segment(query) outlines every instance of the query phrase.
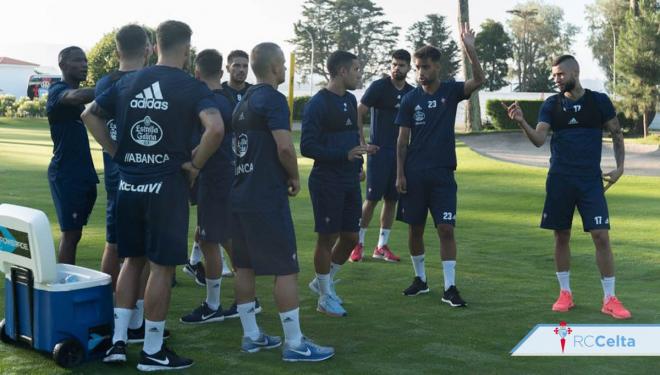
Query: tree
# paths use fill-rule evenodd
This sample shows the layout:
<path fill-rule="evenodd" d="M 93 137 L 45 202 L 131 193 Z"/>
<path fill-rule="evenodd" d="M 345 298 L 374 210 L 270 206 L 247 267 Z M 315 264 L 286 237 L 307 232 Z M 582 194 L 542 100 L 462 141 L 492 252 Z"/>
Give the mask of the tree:
<path fill-rule="evenodd" d="M 627 117 L 641 119 L 641 129 L 637 129 L 638 133 L 643 133 L 645 137 L 653 116 L 659 96 L 660 74 L 660 15 L 658 11 L 658 3 L 654 0 L 641 0 L 631 5 L 631 9 L 627 12 L 617 46 L 617 53 L 616 70 L 620 78 L 617 83 L 617 93 L 620 99 L 619 104 Z"/>
<path fill-rule="evenodd" d="M 608 84 L 610 91 L 616 93 L 614 86 L 615 81 L 614 72 L 614 47 L 617 41 L 617 36 L 620 37 L 621 29 L 625 21 L 625 15 L 629 5 L 626 0 L 596 0 L 595 4 L 587 5 L 586 10 L 586 18 L 588 22 L 589 33 L 588 42 L 594 57 L 605 73 L 608 80 L 612 84 Z"/>
<path fill-rule="evenodd" d="M 560 7 L 546 4 L 537 0 L 531 0 L 524 3 L 519 4 L 512 10 L 508 12 L 514 16 L 507 21 L 510 30 L 513 43 L 514 74 L 518 80 L 517 91 L 525 91 L 544 92 L 552 90 L 555 84 L 550 80 L 551 70 L 551 62 L 553 57 L 569 52 L 573 37 L 580 30 L 575 26 L 563 20 L 563 11 Z"/>
<path fill-rule="evenodd" d="M 458 72 L 460 61 L 459 49 L 457 43 L 451 38 L 446 21 L 446 17 L 438 14 L 427 14 L 423 20 L 416 22 L 408 28 L 406 38 L 413 50 L 416 50 L 421 47 L 427 45 L 432 45 L 440 49 L 441 53 L 441 65 L 443 68 L 440 79 L 444 80 L 453 79 Z"/>
<path fill-rule="evenodd" d="M 302 19 L 294 23 L 294 38 L 288 41 L 297 46 L 296 53 L 297 71 L 305 80 L 310 73 L 309 69 L 312 52 L 312 43 L 314 47 L 314 61 L 313 72 L 324 77 L 326 81 L 330 78 L 325 68 L 327 57 L 334 51 L 339 49 L 354 52 L 358 57 L 362 70 L 362 82 L 366 82 L 381 72 L 390 59 L 390 54 L 397 42 L 400 29 L 385 19 L 383 9 L 375 4 L 373 0 L 306 0 L 303 6 Z"/>
<path fill-rule="evenodd" d="M 489 91 L 495 91 L 509 84 L 506 79 L 508 72 L 508 67 L 507 60 L 513 57 L 513 54 L 510 37 L 506 33 L 502 24 L 491 19 L 487 19 L 481 26 L 481 31 L 477 34 L 475 42 L 477 50 L 478 56 L 485 72 L 487 81 L 486 85 Z"/>

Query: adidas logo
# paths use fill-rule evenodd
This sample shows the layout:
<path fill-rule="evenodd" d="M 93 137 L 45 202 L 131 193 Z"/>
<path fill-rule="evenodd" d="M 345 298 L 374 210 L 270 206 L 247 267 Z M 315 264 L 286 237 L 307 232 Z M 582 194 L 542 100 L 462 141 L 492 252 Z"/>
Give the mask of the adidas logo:
<path fill-rule="evenodd" d="M 283 323 L 287 323 L 295 321 L 292 318 L 288 317 L 287 317 L 283 320 Z"/>
<path fill-rule="evenodd" d="M 574 117 L 567 123 L 570 125 L 575 125 L 579 123 Z"/>
<path fill-rule="evenodd" d="M 351 120 L 349 119 L 351 118 L 347 119 L 347 120 L 345 125 L 347 126 L 351 126 L 352 124 Z"/>
<path fill-rule="evenodd" d="M 418 105 L 413 109 L 416 111 L 420 111 L 423 109 Z"/>
<path fill-rule="evenodd" d="M 156 333 L 159 332 L 159 329 L 155 327 L 153 327 L 149 329 L 148 332 L 152 332 Z"/>
<path fill-rule="evenodd" d="M 151 109 L 167 111 L 168 107 L 168 102 L 163 99 L 162 93 L 160 87 L 158 80 L 150 86 L 144 89 L 140 93 L 136 94 L 134 98 L 130 102 L 130 108 L 147 109 Z"/>

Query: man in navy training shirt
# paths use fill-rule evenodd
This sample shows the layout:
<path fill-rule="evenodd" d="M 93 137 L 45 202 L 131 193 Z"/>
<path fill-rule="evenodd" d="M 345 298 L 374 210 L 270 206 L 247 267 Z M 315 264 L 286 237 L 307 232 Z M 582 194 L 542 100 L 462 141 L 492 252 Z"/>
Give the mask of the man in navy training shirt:
<path fill-rule="evenodd" d="M 584 232 L 590 232 L 596 251 L 596 261 L 600 272 L 604 297 L 601 312 L 617 319 L 628 319 L 632 315 L 615 296 L 614 261 L 609 239 L 609 214 L 604 192 L 621 177 L 624 171 L 624 160 L 625 154 L 623 136 L 613 105 L 606 94 L 582 88 L 579 78 L 579 64 L 572 55 L 562 55 L 553 62 L 552 73 L 555 84 L 560 88 L 560 93 L 547 98 L 540 111 L 537 125 L 535 129 L 527 123 L 518 103 L 513 103 L 508 109 L 509 118 L 515 120 L 533 144 L 539 147 L 544 144 L 549 130 L 552 129 L 550 167 L 546 183 L 546 198 L 541 223 L 542 228 L 553 230 L 555 235 L 555 255 L 556 273 L 560 286 L 560 295 L 552 307 L 552 311 L 565 312 L 575 306 L 569 281 L 570 251 L 569 243 L 574 212 L 576 205 L 581 216 Z M 617 168 L 610 173 L 601 174 L 602 128 L 608 129 L 612 135 L 613 147 Z M 605 188 L 601 180 L 606 182 Z"/>
<path fill-rule="evenodd" d="M 317 311 L 333 316 L 346 316 L 347 312 L 343 307 L 341 298 L 336 294 L 333 279 L 347 259 L 358 241 L 359 221 L 361 213 L 361 201 L 360 178 L 362 163 L 362 155 L 376 153 L 378 146 L 361 144 L 357 120 L 357 104 L 355 96 L 347 91 L 356 89 L 361 77 L 359 60 L 354 54 L 344 51 L 335 51 L 329 57 L 326 65 L 331 78 L 326 89 L 321 90 L 306 104 L 303 116 L 300 148 L 302 155 L 314 159 L 314 165 L 309 177 L 309 186 L 315 221 L 315 230 L 318 234 L 314 260 L 316 276 L 308 286 L 319 295 Z"/>
<path fill-rule="evenodd" d="M 48 180 L 62 235 L 59 245 L 58 258 L 59 263 L 75 264 L 77 245 L 82 236 L 82 227 L 86 225 L 96 199 L 97 193 L 96 185 L 99 181 L 92 161 L 88 137 L 80 117 L 85 105 L 94 99 L 94 88 L 79 88 L 81 82 L 85 81 L 87 74 L 87 59 L 82 49 L 72 46 L 61 50 L 57 59 L 64 79 L 48 87 L 47 113 L 53 147 L 53 156 L 48 168 Z"/>
<path fill-rule="evenodd" d="M 484 74 L 478 61 L 474 41 L 474 32 L 464 23 L 461 32 L 461 38 L 475 77 L 465 82 L 439 81 L 441 51 L 432 46 L 426 46 L 417 50 L 414 55 L 417 79 L 421 85 L 403 97 L 396 122 L 400 126 L 397 144 L 397 189 L 401 194 L 397 219 L 409 223 L 409 244 L 415 275 L 413 282 L 403 293 L 407 297 L 429 292 L 425 271 L 423 234 L 428 211 L 430 211 L 439 237 L 444 279 L 444 293 L 441 300 L 453 307 L 466 306 L 455 285 L 456 246 L 454 231 L 456 217 L 457 189 L 454 173 L 456 166 L 455 136 L 454 131 L 457 103 L 466 99 L 485 82 Z"/>
<path fill-rule="evenodd" d="M 102 77 L 96 84 L 95 95 L 99 96 L 109 88 L 118 80 L 126 74 L 143 68 L 152 53 L 152 46 L 146 32 L 140 25 L 128 24 L 118 30 L 115 37 L 119 62 L 119 69 Z M 111 275 L 113 282 L 113 291 L 115 288 L 120 269 L 120 260 L 117 253 L 117 192 L 119 185 L 119 170 L 117 164 L 107 152 L 103 152 L 105 186 L 107 194 L 106 217 L 106 243 L 101 264 L 101 271 Z M 129 324 L 128 335 L 128 343 L 142 342 L 144 338 L 144 292 L 148 276 L 146 271 L 141 278 L 138 299 Z M 117 129 L 115 119 L 111 118 L 106 121 L 112 140 L 116 143 Z M 165 332 L 165 337 L 169 336 L 169 332 Z"/>
<path fill-rule="evenodd" d="M 195 58 L 195 77 L 206 84 L 214 95 L 213 99 L 222 116 L 225 127 L 225 135 L 220 147 L 206 163 L 199 176 L 197 186 L 198 190 L 197 213 L 197 233 L 201 250 L 206 264 L 205 271 L 206 300 L 197 308 L 180 319 L 181 323 L 192 324 L 197 324 L 224 321 L 224 317 L 220 301 L 221 291 L 221 271 L 220 242 L 227 249 L 231 249 L 230 220 L 230 202 L 229 197 L 234 171 L 234 159 L 231 143 L 230 123 L 233 109 L 228 99 L 223 95 L 220 80 L 222 76 L 222 56 L 216 49 L 208 49 L 200 52 Z"/>
<path fill-rule="evenodd" d="M 213 95 L 204 84 L 191 77 L 181 69 L 189 58 L 191 30 L 187 24 L 176 21 L 165 21 L 157 27 L 158 64 L 126 75 L 100 96 L 83 115 L 86 125 L 94 137 L 119 165 L 120 179 L 117 200 L 117 235 L 118 255 L 125 259 L 117 284 L 113 345 L 106 353 L 105 362 L 126 362 L 127 327 L 137 298 L 140 275 L 148 260 L 150 271 L 145 297 L 145 338 L 137 369 L 144 371 L 180 369 L 190 367 L 194 361 L 178 356 L 163 344 L 164 327 L 171 295 L 171 279 L 176 265 L 187 263 L 188 209 L 189 188 L 208 159 L 219 148 L 224 132 L 222 118 L 212 99 Z M 199 146 L 191 157 L 190 142 L 196 118 L 205 129 Z M 117 143 L 112 141 L 104 119 L 113 117 L 117 123 Z"/>
<path fill-rule="evenodd" d="M 405 50 L 397 50 L 393 52 L 390 75 L 373 82 L 362 97 L 358 106 L 358 125 L 360 129 L 362 143 L 365 143 L 362 128 L 362 120 L 371 107 L 371 127 L 370 131 L 371 143 L 380 147 L 378 153 L 367 157 L 366 199 L 362 207 L 362 216 L 360 220 L 359 241 L 348 259 L 353 262 L 361 261 L 363 254 L 363 249 L 366 233 L 378 201 L 384 199 L 380 220 L 380 231 L 378 243 L 373 252 L 372 257 L 390 262 L 399 262 L 400 258 L 391 251 L 388 245 L 389 237 L 395 214 L 398 193 L 396 189 L 396 143 L 398 132 L 398 128 L 394 123 L 400 104 L 401 98 L 414 88 L 406 82 L 406 75 L 410 70 L 411 55 Z"/>
<path fill-rule="evenodd" d="M 297 195 L 300 189 L 297 159 L 290 132 L 289 112 L 285 96 L 277 91 L 277 86 L 285 81 L 285 60 L 282 50 L 275 43 L 261 43 L 254 47 L 251 54 L 251 66 L 258 82 L 248 90 L 233 114 L 232 127 L 234 131 L 233 150 L 236 155 L 235 177 L 231 192 L 232 210 L 232 239 L 234 247 L 234 264 L 236 268 L 235 294 L 243 332 L 241 348 L 243 352 L 252 353 L 281 346 L 281 337 L 266 335 L 257 325 L 255 311 L 255 277 L 261 275 L 274 275 L 274 295 L 285 337 L 282 357 L 283 361 L 321 361 L 334 356 L 334 348 L 317 346 L 302 335 L 299 320 L 299 307 L 297 285 L 297 276 L 299 272 L 295 235 L 288 197 Z"/>

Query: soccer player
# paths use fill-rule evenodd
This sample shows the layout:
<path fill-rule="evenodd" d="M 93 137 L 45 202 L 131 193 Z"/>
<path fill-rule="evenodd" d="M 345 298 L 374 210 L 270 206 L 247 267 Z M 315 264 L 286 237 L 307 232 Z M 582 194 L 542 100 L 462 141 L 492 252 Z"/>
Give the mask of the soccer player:
<path fill-rule="evenodd" d="M 314 159 L 314 165 L 309 177 L 309 187 L 315 220 L 315 230 L 318 234 L 314 260 L 316 276 L 309 284 L 310 289 L 319 295 L 317 311 L 333 316 L 347 316 L 346 311 L 343 307 L 341 298 L 336 294 L 334 286 L 334 277 L 348 258 L 351 251 L 358 242 L 358 236 L 361 202 L 360 178 L 362 163 L 362 155 L 378 151 L 378 146 L 361 144 L 357 120 L 357 102 L 355 96 L 347 91 L 355 89 L 360 81 L 360 65 L 356 55 L 340 50 L 332 53 L 327 60 L 327 69 L 331 77 L 327 87 L 321 90 L 311 98 L 304 110 L 300 148 L 303 156 Z"/>
<path fill-rule="evenodd" d="M 235 50 L 230 52 L 227 58 L 227 63 L 226 68 L 229 74 L 229 80 L 222 83 L 223 89 L 230 93 L 233 100 L 233 105 L 235 106 L 239 103 L 251 84 L 247 83 L 246 81 L 249 65 L 249 56 L 245 51 L 239 50 Z"/>
<path fill-rule="evenodd" d="M 144 371 L 180 369 L 190 367 L 194 361 L 179 356 L 163 344 L 163 333 L 171 295 L 171 281 L 175 266 L 187 262 L 188 209 L 189 188 L 204 164 L 220 145 L 224 132 L 222 118 L 212 99 L 212 93 L 204 84 L 191 77 L 181 69 L 189 58 L 191 30 L 185 23 L 170 20 L 160 24 L 157 29 L 158 64 L 123 77 L 101 95 L 83 115 L 86 125 L 94 137 L 119 164 L 120 178 L 117 200 L 117 236 L 118 254 L 125 259 L 117 284 L 113 345 L 106 353 L 105 362 L 125 362 L 126 358 L 127 327 L 137 298 L 139 279 L 145 263 L 149 263 L 150 273 L 145 294 L 145 338 L 137 369 Z M 194 122 L 198 117 L 205 129 L 199 146 L 191 159 L 190 143 Z M 115 117 L 118 143 L 112 141 L 104 119 Z"/>
<path fill-rule="evenodd" d="M 80 117 L 85 105 L 94 99 L 94 88 L 80 88 L 80 83 L 86 80 L 87 72 L 87 58 L 82 49 L 73 45 L 60 51 L 58 56 L 59 66 L 62 72 L 63 79 L 49 87 L 47 105 L 47 113 L 53 147 L 53 155 L 48 168 L 48 180 L 62 235 L 59 245 L 58 258 L 59 263 L 75 264 L 77 245 L 82 236 L 82 228 L 86 225 L 96 199 L 97 193 L 96 185 L 99 181 L 92 160 L 87 134 Z"/>
<path fill-rule="evenodd" d="M 274 295 L 285 337 L 282 357 L 283 361 L 321 361 L 334 356 L 334 348 L 316 345 L 302 335 L 299 320 L 299 308 L 297 288 L 297 276 L 299 271 L 295 236 L 288 198 L 298 194 L 300 187 L 296 153 L 290 133 L 289 112 L 286 99 L 276 88 L 285 80 L 285 62 L 283 51 L 274 43 L 261 43 L 254 47 L 251 54 L 251 66 L 258 83 L 249 89 L 233 113 L 232 126 L 234 131 L 233 148 L 236 155 L 235 177 L 231 192 L 232 208 L 232 234 L 236 271 L 235 290 L 238 304 L 237 308 L 243 329 L 242 351 L 252 353 L 280 346 L 282 342 L 280 337 L 266 335 L 257 325 L 255 311 L 255 275 L 274 275 Z"/>
<path fill-rule="evenodd" d="M 579 64 L 573 56 L 563 54 L 553 62 L 552 71 L 553 80 L 560 90 L 559 94 L 548 97 L 541 108 L 536 128 L 532 128 L 526 121 L 523 113 L 517 102 L 508 107 L 508 114 L 520 127 L 534 145 L 539 147 L 544 144 L 550 129 L 552 130 L 550 167 L 546 183 L 546 198 L 540 227 L 554 231 L 556 273 L 560 287 L 559 297 L 552 307 L 553 311 L 565 312 L 574 307 L 569 275 L 570 261 L 570 240 L 573 215 L 576 205 L 581 216 L 584 231 L 590 233 L 596 249 L 596 260 L 600 273 L 604 297 L 601 312 L 617 319 L 628 319 L 632 315 L 615 296 L 614 261 L 609 239 L 609 214 L 604 192 L 621 177 L 624 171 L 624 159 L 625 155 L 623 135 L 613 105 L 606 94 L 584 89 L 581 85 L 579 77 Z M 610 172 L 603 174 L 600 168 L 603 128 L 608 129 L 612 136 L 613 146 L 617 168 Z M 606 182 L 605 188 L 601 180 Z"/>
<path fill-rule="evenodd" d="M 461 39 L 472 66 L 474 78 L 465 82 L 439 81 L 441 51 L 432 46 L 425 46 L 415 51 L 414 58 L 419 86 L 404 96 L 395 122 L 400 125 L 397 146 L 397 189 L 400 195 L 398 219 L 409 225 L 409 245 L 415 276 L 412 284 L 402 292 L 405 296 L 412 296 L 429 292 L 424 265 L 425 251 L 423 237 L 428 210 L 431 214 L 440 242 L 440 248 L 444 277 L 444 293 L 441 300 L 453 307 L 467 306 L 455 285 L 456 246 L 454 230 L 456 220 L 457 186 L 453 175 L 457 165 L 456 158 L 454 129 L 457 103 L 470 97 L 486 80 L 477 58 L 474 42 L 474 33 L 465 23 L 461 31 Z"/>
<path fill-rule="evenodd" d="M 143 68 L 152 53 L 152 45 L 144 29 L 140 25 L 130 24 L 124 26 L 117 31 L 115 38 L 119 63 L 119 69 L 102 77 L 97 83 L 94 95 L 99 96 L 126 74 Z M 116 238 L 117 218 L 117 192 L 119 185 L 119 170 L 117 164 L 107 152 L 103 152 L 105 186 L 107 194 L 106 219 L 106 242 L 100 270 L 112 276 L 114 291 L 120 268 L 119 258 L 117 252 Z M 141 276 L 138 298 L 128 328 L 128 343 L 135 343 L 142 342 L 144 338 L 144 292 L 148 275 L 148 267 L 146 267 Z M 117 142 L 117 127 L 114 117 L 105 121 L 113 142 Z M 165 330 L 165 337 L 169 337 L 169 331 Z"/>
<path fill-rule="evenodd" d="M 204 256 L 205 264 L 205 284 L 207 292 L 205 301 L 188 315 L 181 317 L 180 322 L 190 324 L 196 324 L 223 321 L 224 317 L 220 302 L 221 276 L 220 242 L 227 249 L 231 249 L 229 195 L 234 173 L 233 166 L 234 158 L 231 146 L 231 140 L 232 134 L 230 130 L 231 117 L 233 108 L 228 100 L 222 93 L 221 81 L 222 73 L 222 56 L 216 49 L 208 49 L 200 52 L 195 58 L 195 77 L 206 84 L 209 89 L 214 93 L 214 101 L 222 116 L 226 131 L 223 141 L 220 147 L 207 162 L 201 171 L 198 180 L 197 220 L 198 224 L 197 232 L 200 246 Z"/>
<path fill-rule="evenodd" d="M 390 75 L 373 82 L 362 97 L 358 106 L 358 124 L 361 134 L 362 143 L 365 143 L 362 131 L 362 119 L 371 107 L 371 127 L 370 131 L 371 143 L 380 147 L 378 153 L 368 156 L 367 160 L 366 183 L 367 188 L 366 199 L 362 207 L 362 216 L 360 220 L 359 241 L 348 260 L 355 262 L 362 260 L 365 235 L 378 201 L 384 199 L 380 220 L 380 228 L 379 241 L 373 252 L 372 257 L 390 262 L 399 262 L 400 258 L 391 251 L 388 245 L 388 241 L 395 214 L 398 193 L 396 189 L 396 143 L 398 132 L 398 128 L 394 123 L 400 104 L 401 98 L 414 88 L 406 82 L 406 75 L 410 70 L 411 56 L 407 51 L 401 49 L 393 52 Z"/>

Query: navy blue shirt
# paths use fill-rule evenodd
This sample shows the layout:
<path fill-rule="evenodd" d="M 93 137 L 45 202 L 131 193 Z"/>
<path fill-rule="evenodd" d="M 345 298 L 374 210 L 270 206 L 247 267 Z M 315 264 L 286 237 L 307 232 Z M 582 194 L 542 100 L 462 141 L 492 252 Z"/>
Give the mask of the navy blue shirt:
<path fill-rule="evenodd" d="M 310 180 L 319 181 L 326 183 L 353 184 L 359 184 L 359 175 L 362 164 L 362 159 L 348 161 L 348 155 L 349 151 L 360 144 L 357 122 L 357 102 L 355 96 L 348 92 L 340 96 L 326 89 L 322 89 L 312 97 L 305 107 L 303 115 L 300 149 L 303 156 L 314 159 L 314 165 L 310 175 Z"/>
<path fill-rule="evenodd" d="M 213 100 L 215 107 L 219 110 L 224 123 L 225 133 L 221 144 L 217 151 L 208 159 L 202 170 L 202 173 L 217 173 L 229 168 L 234 161 L 234 154 L 232 150 L 232 139 L 233 135 L 231 128 L 232 115 L 233 107 L 227 98 L 223 93 L 223 90 L 213 90 Z M 197 119 L 193 137 L 193 147 L 199 145 L 204 129 L 199 119 Z"/>
<path fill-rule="evenodd" d="M 251 87 L 233 113 L 232 126 L 234 133 L 232 147 L 236 157 L 235 176 L 231 191 L 232 209 L 236 212 L 274 211 L 284 208 L 288 203 L 288 176 L 279 160 L 277 146 L 271 131 L 282 130 L 290 130 L 288 105 L 285 96 L 268 84 L 258 84 Z"/>
<path fill-rule="evenodd" d="M 230 86 L 228 82 L 226 81 L 222 83 L 222 87 L 225 92 L 228 93 L 231 98 L 232 110 L 234 109 L 236 105 L 240 102 L 242 98 L 246 93 L 247 91 L 252 85 L 246 82 L 244 88 L 241 90 L 236 90 Z"/>
<path fill-rule="evenodd" d="M 49 87 L 47 103 L 46 107 L 52 141 L 54 145 L 52 158 L 48 168 L 48 176 L 51 181 L 60 180 L 66 180 L 94 184 L 99 182 L 92 160 L 87 132 L 80 116 L 84 109 L 84 105 L 67 105 L 60 102 L 62 96 L 66 90 L 72 89 L 65 81 L 59 81 Z"/>
<path fill-rule="evenodd" d="M 457 106 L 459 102 L 467 98 L 464 93 L 464 82 L 443 81 L 435 93 L 429 95 L 419 86 L 404 96 L 395 123 L 401 126 L 411 128 L 411 137 L 406 156 L 406 171 L 442 168 L 455 170 L 457 164 L 455 146 L 455 135 L 454 131 Z"/>
<path fill-rule="evenodd" d="M 548 173 L 576 175 L 601 175 L 600 165 L 602 150 L 602 129 L 604 124 L 616 116 L 616 112 L 608 96 L 603 93 L 586 90 L 584 95 L 576 101 L 567 98 L 560 94 L 554 95 L 547 98 L 540 109 L 538 122 L 548 123 L 552 128 L 550 169 Z"/>
<path fill-rule="evenodd" d="M 118 166 L 106 152 L 103 152 L 105 183 L 106 191 L 117 191 L 120 179 Z M 103 76 L 100 80 L 99 78 L 95 88 L 95 96 L 98 97 L 128 72 L 122 71 L 116 71 Z M 105 120 L 111 137 L 113 141 L 117 142 L 117 126 L 114 118 Z"/>
<path fill-rule="evenodd" d="M 404 95 L 415 88 L 407 83 L 399 91 L 392 82 L 391 76 L 374 81 L 362 97 L 360 101 L 364 105 L 371 108 L 371 122 L 370 133 L 371 143 L 379 146 L 381 151 L 385 149 L 393 151 L 395 149 L 398 135 L 398 127 L 394 124 L 400 105 L 401 100 Z"/>
<path fill-rule="evenodd" d="M 206 85 L 177 68 L 156 65 L 124 76 L 95 100 L 97 104 L 111 116 L 115 118 L 117 125 L 118 148 L 114 160 L 118 163 L 121 174 L 148 176 L 153 177 L 178 172 L 182 164 L 191 158 L 190 142 L 195 122 L 202 110 L 215 107 L 213 95 Z"/>

